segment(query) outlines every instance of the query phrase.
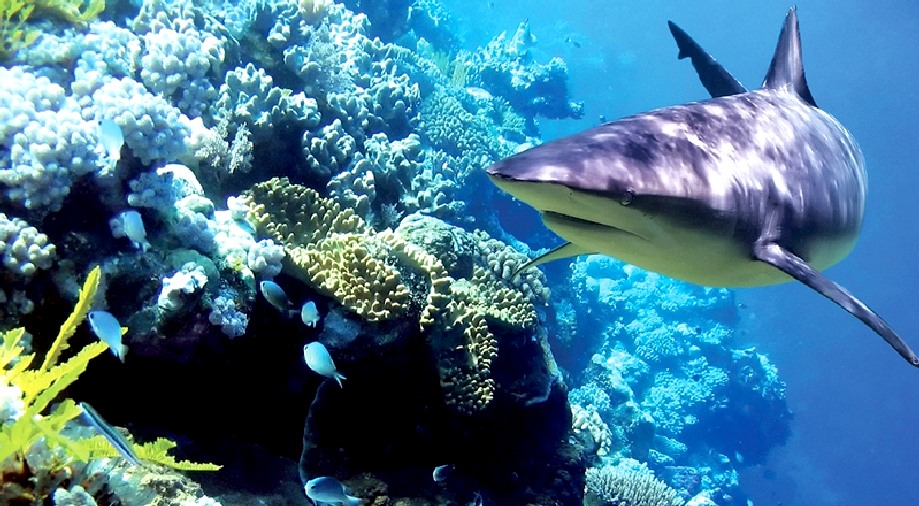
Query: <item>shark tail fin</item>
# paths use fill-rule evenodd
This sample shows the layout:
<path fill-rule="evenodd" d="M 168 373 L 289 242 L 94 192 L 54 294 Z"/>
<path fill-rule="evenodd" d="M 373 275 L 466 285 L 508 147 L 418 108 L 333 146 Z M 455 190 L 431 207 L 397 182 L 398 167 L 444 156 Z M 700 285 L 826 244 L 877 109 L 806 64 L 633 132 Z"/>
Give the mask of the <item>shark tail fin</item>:
<path fill-rule="evenodd" d="M 796 11 L 796 7 L 792 7 L 787 14 L 771 64 L 763 84 L 763 88 L 772 89 L 787 88 L 792 90 L 805 102 L 817 108 L 817 106 L 807 84 L 804 72 L 798 19 Z"/>
<path fill-rule="evenodd" d="M 712 98 L 739 94 L 747 92 L 746 88 L 682 29 L 672 21 L 668 21 L 668 25 L 678 47 L 678 59 L 689 58 L 702 83 Z"/>

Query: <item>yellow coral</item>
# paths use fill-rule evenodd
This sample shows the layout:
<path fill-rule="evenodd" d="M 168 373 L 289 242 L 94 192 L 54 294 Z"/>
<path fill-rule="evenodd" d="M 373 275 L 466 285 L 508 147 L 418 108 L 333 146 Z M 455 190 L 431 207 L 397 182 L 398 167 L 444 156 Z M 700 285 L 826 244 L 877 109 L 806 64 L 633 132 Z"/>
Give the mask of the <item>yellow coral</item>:
<path fill-rule="evenodd" d="M 74 24 L 84 23 L 95 19 L 105 8 L 105 0 L 87 0 L 86 4 L 81 0 L 0 0 L 0 60 L 6 59 L 13 52 L 34 42 L 40 34 L 38 30 L 30 28 L 26 25 L 27 20 L 37 17 L 62 20 Z"/>
<path fill-rule="evenodd" d="M 489 326 L 494 325 L 519 331 L 531 328 L 538 320 L 532 300 L 543 302 L 548 295 L 539 273 L 522 276 L 513 274 L 528 259 L 509 247 L 480 233 L 470 234 L 430 218 L 420 218 L 394 231 L 373 232 L 351 209 L 344 209 L 332 199 L 322 197 L 314 190 L 277 178 L 256 185 L 246 193 L 250 219 L 259 233 L 284 245 L 288 254 L 284 264 L 285 272 L 299 279 L 370 321 L 388 320 L 414 311 L 411 286 L 417 294 L 427 291 L 419 316 L 420 330 L 429 333 L 438 358 L 441 381 L 446 402 L 464 414 L 486 409 L 494 397 L 495 383 L 491 376 L 491 366 L 498 352 L 498 341 Z M 432 243 L 443 249 L 462 243 L 470 246 L 471 252 L 452 251 L 441 255 L 450 258 L 471 257 L 476 266 L 458 275 L 470 278 L 455 280 L 450 276 Z"/>
<path fill-rule="evenodd" d="M 5 59 L 13 52 L 22 47 L 30 45 L 39 35 L 38 31 L 27 28 L 25 23 L 31 15 L 35 7 L 33 3 L 23 0 L 0 0 L 0 60 Z"/>
<path fill-rule="evenodd" d="M 365 230 L 365 225 L 362 219 L 349 209 L 342 209 L 338 203 L 331 199 L 321 197 L 315 190 L 301 185 L 293 184 L 286 178 L 275 178 L 255 185 L 243 195 L 243 200 L 249 207 L 248 219 L 254 224 L 258 233 L 288 247 L 304 246 L 316 243 L 333 233 L 359 233 Z"/>
<path fill-rule="evenodd" d="M 288 251 L 289 272 L 303 281 L 337 300 L 343 305 L 370 321 L 386 320 L 404 314 L 409 306 L 411 294 L 402 282 L 400 272 L 369 253 L 367 246 L 373 244 L 370 236 L 358 234 L 333 234 L 310 247 L 295 247 Z"/>
<path fill-rule="evenodd" d="M 411 291 L 403 284 L 401 272 L 386 261 L 391 249 L 386 236 L 373 233 L 366 228 L 362 219 L 333 200 L 322 197 L 312 189 L 291 183 L 286 178 L 276 178 L 256 185 L 244 195 L 249 206 L 249 215 L 259 234 L 272 238 L 284 246 L 288 254 L 284 266 L 286 272 L 318 290 L 336 299 L 339 303 L 370 321 L 386 320 L 405 314 L 411 302 Z"/>
<path fill-rule="evenodd" d="M 62 326 L 55 341 L 39 369 L 28 369 L 34 358 L 34 354 L 22 356 L 24 348 L 18 344 L 26 332 L 21 328 L 6 332 L 3 337 L 2 365 L 4 370 L 0 376 L 0 386 L 18 389 L 25 410 L 14 422 L 4 425 L 0 431 L 0 462 L 10 459 L 21 468 L 27 453 L 40 438 L 44 437 L 46 446 L 53 449 L 60 446 L 78 458 L 88 458 L 88 452 L 82 450 L 76 442 L 60 435 L 60 431 L 68 421 L 79 415 L 80 410 L 71 399 L 63 401 L 49 414 L 39 417 L 61 391 L 75 381 L 88 365 L 88 361 L 107 350 L 106 343 L 96 342 L 86 346 L 63 364 L 57 363 L 61 351 L 67 348 L 67 341 L 86 315 L 90 303 L 97 289 L 100 277 L 100 270 L 97 266 L 90 274 L 82 289 L 75 309 Z"/>

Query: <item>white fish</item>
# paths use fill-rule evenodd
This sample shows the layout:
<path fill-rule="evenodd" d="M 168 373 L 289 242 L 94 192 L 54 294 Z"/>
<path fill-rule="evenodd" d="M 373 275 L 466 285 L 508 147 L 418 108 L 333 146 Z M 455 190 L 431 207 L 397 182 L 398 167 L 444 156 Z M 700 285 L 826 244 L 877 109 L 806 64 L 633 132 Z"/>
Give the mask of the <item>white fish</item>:
<path fill-rule="evenodd" d="M 270 280 L 266 280 L 259 283 L 260 290 L 267 301 L 274 307 L 286 315 L 292 317 L 297 313 L 296 309 L 292 309 L 292 305 L 285 291 L 276 283 Z"/>
<path fill-rule="evenodd" d="M 361 498 L 348 495 L 349 490 L 340 482 L 336 479 L 331 477 L 320 477 L 312 480 L 308 481 L 304 488 L 307 497 L 319 504 L 343 505 L 350 506 L 356 506 L 361 504 Z"/>
<path fill-rule="evenodd" d="M 447 478 L 454 468 L 453 464 L 449 464 L 445 465 L 436 466 L 432 474 L 434 482 L 442 482 L 447 479 Z"/>
<path fill-rule="evenodd" d="M 149 244 L 146 240 L 146 233 L 144 223 L 142 217 L 138 211 L 132 210 L 128 210 L 120 213 L 118 216 L 123 234 L 131 240 L 135 247 L 144 251 L 148 250 Z"/>
<path fill-rule="evenodd" d="M 311 301 L 308 301 L 303 304 L 301 311 L 301 319 L 306 326 L 312 327 L 316 327 L 320 319 L 318 309 L 315 303 Z"/>
<path fill-rule="evenodd" d="M 99 122 L 99 141 L 103 148 L 111 159 L 116 163 L 120 159 L 121 149 L 125 142 L 123 133 L 119 125 L 113 119 L 104 119 Z"/>
<path fill-rule="evenodd" d="M 342 374 L 337 371 L 334 362 L 327 349 L 321 342 L 312 342 L 304 345 L 303 350 L 304 360 L 307 366 L 315 372 L 326 377 L 332 378 L 336 380 L 341 388 L 342 386 L 342 380 L 346 379 Z"/>
<path fill-rule="evenodd" d="M 122 338 L 123 332 L 119 322 L 111 313 L 101 310 L 89 311 L 87 318 L 91 329 L 98 338 L 109 346 L 111 352 L 123 363 L 127 352 L 127 346 L 122 343 Z"/>

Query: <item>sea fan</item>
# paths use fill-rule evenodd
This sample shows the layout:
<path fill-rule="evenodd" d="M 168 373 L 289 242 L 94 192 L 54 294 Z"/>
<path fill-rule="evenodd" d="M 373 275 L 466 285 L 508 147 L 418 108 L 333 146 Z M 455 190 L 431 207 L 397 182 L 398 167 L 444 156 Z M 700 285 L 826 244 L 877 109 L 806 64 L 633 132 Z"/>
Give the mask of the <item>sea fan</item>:
<path fill-rule="evenodd" d="M 60 401 L 50 413 L 46 413 L 49 404 L 85 371 L 90 360 L 104 352 L 109 346 L 100 341 L 89 344 L 63 363 L 58 363 L 61 353 L 69 348 L 68 341 L 87 314 L 100 282 L 101 272 L 97 266 L 90 273 L 82 288 L 74 310 L 61 327 L 57 337 L 38 369 L 30 369 L 36 354 L 23 355 L 24 348 L 19 344 L 26 332 L 22 327 L 3 333 L 0 348 L 0 450 L 0 501 L 45 497 L 53 491 L 53 484 L 69 474 L 67 468 L 72 462 L 88 462 L 94 459 L 119 456 L 118 451 L 102 436 L 75 439 L 61 433 L 68 422 L 80 415 L 81 409 L 71 398 Z M 166 453 L 177 445 L 173 442 L 162 438 L 147 444 L 132 444 L 133 450 L 140 460 L 164 465 L 179 470 L 203 471 L 221 469 L 218 465 L 177 461 Z M 31 469 L 35 464 L 26 458 L 35 454 L 42 454 L 41 469 Z"/>
<path fill-rule="evenodd" d="M 90 360 L 105 351 L 108 346 L 102 342 L 95 342 L 86 346 L 64 363 L 57 364 L 61 352 L 68 348 L 67 342 L 86 315 L 97 290 L 101 274 L 98 266 L 90 273 L 81 291 L 76 307 L 60 329 L 58 335 L 40 367 L 36 369 L 29 369 L 36 354 L 22 355 L 24 348 L 18 344 L 26 333 L 22 327 L 3 333 L 3 342 L 0 351 L 0 388 L 15 389 L 20 392 L 23 411 L 15 420 L 0 427 L 0 473 L 15 472 L 24 472 L 25 458 L 31 448 L 43 437 L 46 446 L 53 451 L 61 447 L 68 454 L 79 460 L 87 460 L 90 456 L 76 442 L 60 434 L 66 422 L 80 415 L 80 408 L 70 399 L 60 402 L 51 413 L 45 413 L 49 404 L 86 369 Z"/>

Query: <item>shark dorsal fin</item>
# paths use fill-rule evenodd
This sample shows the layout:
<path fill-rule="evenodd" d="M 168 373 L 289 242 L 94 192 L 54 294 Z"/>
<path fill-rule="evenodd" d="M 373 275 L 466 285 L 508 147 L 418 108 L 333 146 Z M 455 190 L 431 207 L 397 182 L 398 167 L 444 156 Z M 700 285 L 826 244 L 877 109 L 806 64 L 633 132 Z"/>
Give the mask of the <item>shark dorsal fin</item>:
<path fill-rule="evenodd" d="M 740 94 L 747 91 L 742 84 L 727 71 L 683 30 L 672 21 L 668 21 L 669 28 L 678 46 L 678 59 L 690 58 L 691 62 L 699 77 L 701 82 L 712 98 Z"/>
<path fill-rule="evenodd" d="M 792 90 L 805 102 L 816 107 L 815 102 L 807 84 L 803 68 L 800 37 L 796 7 L 792 7 L 786 17 L 770 67 L 763 84 L 763 88 L 770 89 L 779 89 L 784 88 Z"/>

